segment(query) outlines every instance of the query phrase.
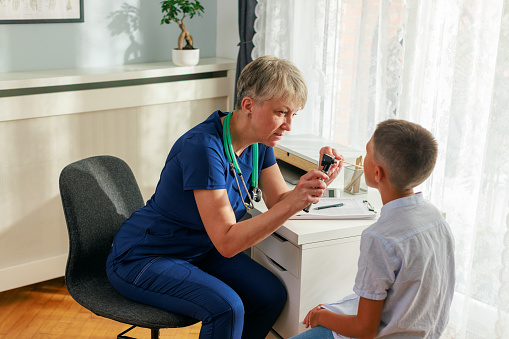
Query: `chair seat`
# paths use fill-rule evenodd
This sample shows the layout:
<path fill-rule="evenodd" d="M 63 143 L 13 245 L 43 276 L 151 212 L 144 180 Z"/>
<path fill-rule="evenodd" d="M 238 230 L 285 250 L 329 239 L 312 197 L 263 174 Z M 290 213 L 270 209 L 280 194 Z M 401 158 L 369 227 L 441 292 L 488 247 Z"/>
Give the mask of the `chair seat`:
<path fill-rule="evenodd" d="M 136 302 L 125 297 L 116 290 L 108 280 L 106 276 L 102 277 L 90 278 L 84 280 L 78 285 L 67 287 L 70 294 L 77 302 L 97 315 L 115 320 L 124 323 L 152 329 L 183 327 L 192 325 L 198 322 L 196 319 L 182 315 L 166 311 L 162 309 Z"/>

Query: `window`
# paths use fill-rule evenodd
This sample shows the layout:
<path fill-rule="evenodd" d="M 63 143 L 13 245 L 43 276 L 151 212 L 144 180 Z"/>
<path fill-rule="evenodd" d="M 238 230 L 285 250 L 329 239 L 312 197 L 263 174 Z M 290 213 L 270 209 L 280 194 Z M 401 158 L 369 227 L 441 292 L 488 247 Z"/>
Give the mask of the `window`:
<path fill-rule="evenodd" d="M 303 72 L 309 86 L 309 100 L 304 110 L 295 121 L 292 133 L 311 133 L 362 149 L 379 121 L 394 117 L 419 123 L 431 131 L 439 143 L 439 158 L 433 174 L 421 187 L 425 196 L 444 212 L 455 236 L 457 283 L 447 338 L 509 338 L 509 210 L 509 4 L 502 0 L 443 1 L 377 0 L 280 0 L 258 0 L 253 57 L 270 54 L 292 60 Z"/>

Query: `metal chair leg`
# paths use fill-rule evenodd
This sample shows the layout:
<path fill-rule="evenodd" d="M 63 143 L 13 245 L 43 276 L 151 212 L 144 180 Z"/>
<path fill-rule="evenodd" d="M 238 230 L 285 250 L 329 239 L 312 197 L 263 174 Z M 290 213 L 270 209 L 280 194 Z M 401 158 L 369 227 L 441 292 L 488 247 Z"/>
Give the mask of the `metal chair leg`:
<path fill-rule="evenodd" d="M 123 335 L 135 328 L 137 326 L 131 326 L 131 327 L 121 333 L 117 336 L 117 339 L 136 339 L 125 335 Z M 159 339 L 159 333 L 160 333 L 159 329 L 151 329 L 151 339 Z"/>
<path fill-rule="evenodd" d="M 137 326 L 131 326 L 131 327 L 121 333 L 117 335 L 117 339 L 134 339 L 134 338 L 127 336 L 125 336 L 123 335 L 135 328 Z"/>

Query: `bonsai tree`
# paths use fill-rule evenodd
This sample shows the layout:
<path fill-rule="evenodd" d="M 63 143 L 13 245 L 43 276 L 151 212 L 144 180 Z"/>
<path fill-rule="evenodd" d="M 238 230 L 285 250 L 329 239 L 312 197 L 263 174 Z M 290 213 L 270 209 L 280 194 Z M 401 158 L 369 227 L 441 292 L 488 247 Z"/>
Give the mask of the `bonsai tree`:
<path fill-rule="evenodd" d="M 184 26 L 184 20 L 188 15 L 190 19 L 196 14 L 200 16 L 204 9 L 198 0 L 165 0 L 161 2 L 163 17 L 160 24 L 170 24 L 172 21 L 178 24 L 182 32 L 179 36 L 178 41 L 178 50 L 187 49 L 194 49 L 193 44 L 193 39 L 191 35 Z M 184 39 L 186 42 L 186 46 L 184 46 Z"/>

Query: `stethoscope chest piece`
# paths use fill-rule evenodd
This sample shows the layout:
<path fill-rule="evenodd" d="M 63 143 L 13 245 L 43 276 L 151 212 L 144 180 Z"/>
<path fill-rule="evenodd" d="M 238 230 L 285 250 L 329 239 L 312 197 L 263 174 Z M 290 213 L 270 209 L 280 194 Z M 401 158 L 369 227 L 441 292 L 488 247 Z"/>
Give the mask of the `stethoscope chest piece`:
<path fill-rule="evenodd" d="M 260 202 L 262 197 L 262 191 L 257 187 L 253 187 L 251 193 L 252 196 L 254 201 L 256 202 Z"/>

